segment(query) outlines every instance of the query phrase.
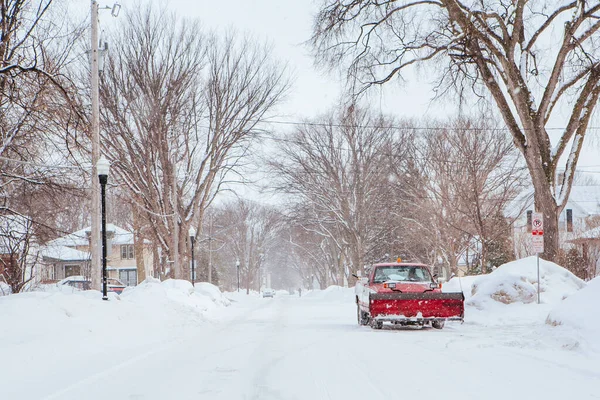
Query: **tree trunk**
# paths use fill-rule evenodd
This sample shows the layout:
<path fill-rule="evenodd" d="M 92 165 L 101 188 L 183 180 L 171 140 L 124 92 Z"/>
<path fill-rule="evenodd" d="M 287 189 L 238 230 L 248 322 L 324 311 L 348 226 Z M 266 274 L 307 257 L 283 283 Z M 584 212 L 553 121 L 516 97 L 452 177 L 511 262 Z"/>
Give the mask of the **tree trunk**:
<path fill-rule="evenodd" d="M 136 262 L 137 278 L 137 284 L 138 284 L 146 279 L 146 269 L 144 257 L 144 239 L 141 233 L 141 225 L 140 216 L 138 211 L 136 205 L 132 204 L 133 214 L 133 219 L 134 249 Z"/>
<path fill-rule="evenodd" d="M 542 258 L 549 261 L 555 261 L 558 255 L 560 247 L 559 242 L 559 230 L 558 217 L 561 210 L 557 207 L 555 199 L 549 188 L 544 188 L 547 190 L 541 190 L 538 185 L 535 191 L 535 210 L 543 214 L 544 242 L 544 251 L 541 255 Z"/>

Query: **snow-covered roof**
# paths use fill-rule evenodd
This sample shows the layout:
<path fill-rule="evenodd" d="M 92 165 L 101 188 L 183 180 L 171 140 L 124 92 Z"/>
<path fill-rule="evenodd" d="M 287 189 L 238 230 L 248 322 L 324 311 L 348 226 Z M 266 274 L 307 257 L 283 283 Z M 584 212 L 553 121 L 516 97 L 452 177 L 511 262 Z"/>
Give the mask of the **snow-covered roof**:
<path fill-rule="evenodd" d="M 85 246 L 89 244 L 89 238 L 91 231 L 91 227 L 88 227 L 52 241 L 48 244 L 56 246 L 56 245 L 73 247 L 78 246 Z M 106 229 L 107 233 L 112 233 L 112 245 L 133 244 L 133 233 L 126 230 L 113 224 L 107 224 Z"/>
<path fill-rule="evenodd" d="M 600 185 L 593 185 L 582 186 L 574 185 L 571 190 L 565 209 L 572 209 L 575 215 L 587 216 L 600 214 Z M 534 210 L 534 195 L 533 187 L 522 192 L 512 201 L 507 206 L 504 213 L 506 217 L 512 218 L 516 218 L 523 214 L 526 210 Z"/>
<path fill-rule="evenodd" d="M 90 259 L 90 253 L 88 252 L 80 251 L 66 246 L 56 245 L 50 245 L 45 247 L 41 250 L 41 254 L 43 258 L 60 261 L 86 261 Z"/>

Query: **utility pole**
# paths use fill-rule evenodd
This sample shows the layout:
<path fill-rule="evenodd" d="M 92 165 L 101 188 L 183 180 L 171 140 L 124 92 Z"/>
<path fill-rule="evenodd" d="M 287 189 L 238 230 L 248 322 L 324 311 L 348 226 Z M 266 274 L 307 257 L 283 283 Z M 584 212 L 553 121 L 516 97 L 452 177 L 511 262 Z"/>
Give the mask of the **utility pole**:
<path fill-rule="evenodd" d="M 209 216 L 209 228 L 208 247 L 209 245 L 208 251 L 209 255 L 208 272 L 208 282 L 212 284 L 212 247 L 211 245 L 212 239 L 213 217 L 212 213 Z"/>
<path fill-rule="evenodd" d="M 90 240 L 91 262 L 91 281 L 92 289 L 100 290 L 101 282 L 99 249 L 100 233 L 99 198 L 99 180 L 97 170 L 97 164 L 99 157 L 99 149 L 100 145 L 99 134 L 99 56 L 98 17 L 98 5 L 97 1 L 93 0 L 91 2 L 91 96 L 92 118 L 91 122 L 92 150 L 91 196 L 91 231 Z"/>
<path fill-rule="evenodd" d="M 178 255 L 179 245 L 178 206 L 178 192 L 177 177 L 176 158 L 177 157 L 173 156 L 173 167 L 172 198 L 171 198 L 173 213 L 173 230 L 172 234 L 173 246 L 173 277 L 176 279 L 181 279 L 182 277 L 179 273 L 179 253 Z"/>

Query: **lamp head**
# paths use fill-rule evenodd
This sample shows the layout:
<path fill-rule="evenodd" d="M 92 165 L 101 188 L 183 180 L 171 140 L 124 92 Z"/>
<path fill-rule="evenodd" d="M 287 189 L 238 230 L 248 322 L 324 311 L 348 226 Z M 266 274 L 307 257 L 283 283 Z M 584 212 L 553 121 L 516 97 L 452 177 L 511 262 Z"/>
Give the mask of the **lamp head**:
<path fill-rule="evenodd" d="M 110 168 L 110 164 L 108 160 L 103 156 L 101 156 L 96 164 L 98 176 L 108 177 Z"/>
<path fill-rule="evenodd" d="M 111 13 L 112 16 L 114 17 L 118 17 L 121 7 L 122 6 L 118 3 L 115 3 L 112 8 Z"/>

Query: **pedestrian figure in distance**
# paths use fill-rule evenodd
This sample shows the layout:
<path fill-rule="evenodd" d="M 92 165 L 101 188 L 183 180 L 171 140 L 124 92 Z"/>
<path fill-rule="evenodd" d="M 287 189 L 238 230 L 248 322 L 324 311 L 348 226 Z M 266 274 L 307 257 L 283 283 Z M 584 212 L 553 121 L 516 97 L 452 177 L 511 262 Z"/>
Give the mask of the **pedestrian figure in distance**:
<path fill-rule="evenodd" d="M 300 288 L 298 289 L 299 297 L 301 297 L 301 295 L 302 289 Z"/>

